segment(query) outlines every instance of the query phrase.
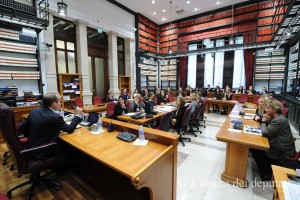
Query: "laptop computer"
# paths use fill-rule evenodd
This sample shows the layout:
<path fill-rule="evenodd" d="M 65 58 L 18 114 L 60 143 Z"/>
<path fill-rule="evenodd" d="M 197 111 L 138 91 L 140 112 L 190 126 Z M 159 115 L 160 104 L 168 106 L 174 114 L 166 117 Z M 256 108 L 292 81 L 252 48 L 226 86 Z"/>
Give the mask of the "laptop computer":
<path fill-rule="evenodd" d="M 91 126 L 93 124 L 97 123 L 97 122 L 99 118 L 99 114 L 94 112 L 90 112 L 92 113 L 89 113 L 87 120 L 80 123 L 81 125 L 86 126 Z"/>

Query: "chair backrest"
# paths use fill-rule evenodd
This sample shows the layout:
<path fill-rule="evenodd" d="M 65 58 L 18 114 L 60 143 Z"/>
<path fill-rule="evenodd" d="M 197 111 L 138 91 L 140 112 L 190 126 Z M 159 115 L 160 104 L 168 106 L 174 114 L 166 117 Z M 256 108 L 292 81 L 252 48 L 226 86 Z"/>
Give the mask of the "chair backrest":
<path fill-rule="evenodd" d="M 168 132 L 170 128 L 170 113 L 165 113 L 167 114 L 163 115 L 160 121 L 160 123 L 158 129 L 164 131 Z"/>
<path fill-rule="evenodd" d="M 281 106 L 285 106 L 286 105 L 286 101 L 278 101 L 283 105 Z"/>
<path fill-rule="evenodd" d="M 112 116 L 114 113 L 114 108 L 116 103 L 114 102 L 109 102 L 107 105 L 107 115 Z"/>
<path fill-rule="evenodd" d="M 185 111 L 181 122 L 181 126 L 184 127 L 188 126 L 189 125 L 190 115 L 191 108 L 189 106 Z"/>
<path fill-rule="evenodd" d="M 232 100 L 236 100 L 236 94 L 233 94 L 232 96 Z"/>
<path fill-rule="evenodd" d="M 17 134 L 17 130 L 15 122 L 15 116 L 13 111 L 10 107 L 3 103 L 0 103 L 0 129 L 6 142 L 9 149 L 10 154 L 12 155 L 13 160 L 19 171 L 21 168 L 21 166 L 26 166 L 26 161 L 21 157 L 20 153 L 24 148 L 24 146 L 20 141 Z"/>
<path fill-rule="evenodd" d="M 253 98 L 253 103 L 257 104 L 258 106 L 258 99 L 261 98 L 261 95 L 256 95 L 254 99 Z"/>
<path fill-rule="evenodd" d="M 168 96 L 168 102 L 173 102 L 174 100 L 172 93 L 169 93 Z"/>
<path fill-rule="evenodd" d="M 247 102 L 248 100 L 248 94 L 241 94 L 239 98 L 239 101 L 242 102 Z"/>
<path fill-rule="evenodd" d="M 103 103 L 102 102 L 101 97 L 97 96 L 94 96 L 94 105 L 98 105 Z"/>
<path fill-rule="evenodd" d="M 287 108 L 283 108 L 282 113 L 285 117 L 289 117 L 288 116 L 289 109 Z"/>
<path fill-rule="evenodd" d="M 81 98 L 82 97 L 75 97 L 75 102 L 76 106 L 81 107 L 83 106 L 83 102 Z"/>
<path fill-rule="evenodd" d="M 128 111 L 129 113 L 130 111 L 130 106 L 131 102 L 129 101 L 126 102 L 126 107 Z"/>
<path fill-rule="evenodd" d="M 145 98 L 141 98 L 141 102 L 145 103 Z"/>
<path fill-rule="evenodd" d="M 203 108 L 203 104 L 201 103 L 199 103 L 196 108 L 195 112 L 193 114 L 190 118 L 190 122 L 192 120 L 199 120 L 200 118 L 201 113 Z"/>

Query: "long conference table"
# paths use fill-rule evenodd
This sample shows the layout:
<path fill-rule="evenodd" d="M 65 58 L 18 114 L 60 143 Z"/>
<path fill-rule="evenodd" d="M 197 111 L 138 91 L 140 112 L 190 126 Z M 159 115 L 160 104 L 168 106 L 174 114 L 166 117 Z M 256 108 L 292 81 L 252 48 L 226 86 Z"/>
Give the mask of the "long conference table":
<path fill-rule="evenodd" d="M 144 128 L 146 138 L 150 142 L 145 146 L 135 146 L 132 141 L 130 143 L 122 141 L 116 138 L 120 131 L 126 130 L 132 133 L 137 134 L 139 127 L 138 125 L 127 123 L 102 117 L 104 133 L 94 135 L 85 127 L 77 128 L 73 134 L 61 134 L 60 139 L 90 157 L 112 169 L 112 171 L 126 177 L 133 187 L 137 190 L 147 187 L 150 192 L 150 199 L 156 200 L 157 199 L 176 200 L 177 171 L 177 147 L 179 135 L 149 128 Z M 107 132 L 106 125 L 111 122 L 115 125 L 115 131 L 111 132 Z"/>
<path fill-rule="evenodd" d="M 262 150 L 266 150 L 270 148 L 270 146 L 267 138 L 260 135 L 256 135 L 252 134 L 244 133 L 244 129 L 240 132 L 236 132 L 232 130 L 233 123 L 231 123 L 232 120 L 236 120 L 240 118 L 243 122 L 243 128 L 245 124 L 246 125 L 253 125 L 260 126 L 260 124 L 253 120 L 247 120 L 240 116 L 239 115 L 239 111 L 243 110 L 247 113 L 255 113 L 254 109 L 256 109 L 256 104 L 251 103 L 247 102 L 243 104 L 236 102 L 236 104 L 224 123 L 216 136 L 217 140 L 222 141 L 227 143 L 226 152 L 225 167 L 224 171 L 221 175 L 222 180 L 229 183 L 242 188 L 248 188 L 248 182 L 246 178 L 247 164 L 248 158 L 249 148 L 259 149 Z M 243 108 L 242 105 L 247 105 L 249 108 Z"/>
<path fill-rule="evenodd" d="M 228 108 L 227 114 L 231 113 L 232 110 L 236 103 L 236 101 L 228 100 L 218 100 L 210 98 L 207 98 L 206 103 L 205 109 L 205 113 L 208 113 L 211 106 L 214 105 L 218 105 L 220 107 L 224 107 L 224 106 Z"/>

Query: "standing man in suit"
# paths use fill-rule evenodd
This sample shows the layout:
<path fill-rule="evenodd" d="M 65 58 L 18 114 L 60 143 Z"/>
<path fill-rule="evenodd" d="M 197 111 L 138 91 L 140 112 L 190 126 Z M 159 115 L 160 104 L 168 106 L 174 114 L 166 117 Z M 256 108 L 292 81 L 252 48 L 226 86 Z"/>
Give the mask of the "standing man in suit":
<path fill-rule="evenodd" d="M 78 123 L 80 123 L 81 119 L 80 115 L 82 114 L 82 110 L 77 107 L 75 111 L 75 115 L 70 125 L 66 124 L 64 120 L 59 111 L 61 107 L 61 96 L 58 94 L 52 94 L 48 93 L 44 96 L 43 103 L 43 107 L 34 109 L 30 113 L 27 119 L 25 119 L 20 125 L 18 130 L 28 136 L 28 147 L 34 147 L 39 146 L 47 143 L 56 141 L 61 131 L 72 133 L 75 129 Z"/>

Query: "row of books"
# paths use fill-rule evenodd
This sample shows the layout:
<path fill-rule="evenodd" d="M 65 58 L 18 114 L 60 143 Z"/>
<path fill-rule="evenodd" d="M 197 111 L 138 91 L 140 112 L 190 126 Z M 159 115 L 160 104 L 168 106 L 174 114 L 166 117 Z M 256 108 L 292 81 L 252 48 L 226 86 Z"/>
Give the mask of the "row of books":
<path fill-rule="evenodd" d="M 0 71 L 0 79 L 40 79 L 40 72 L 38 71 L 2 71 L 4 70 Z"/>
<path fill-rule="evenodd" d="M 0 65 L 11 66 L 29 67 L 38 67 L 38 64 L 37 59 L 25 58 L 10 57 L 4 56 L 0 56 Z"/>
<path fill-rule="evenodd" d="M 282 65 L 278 65 L 276 66 L 256 66 L 256 67 L 255 71 L 258 72 L 273 72 L 284 71 L 285 67 L 284 65 L 280 66 Z"/>
<path fill-rule="evenodd" d="M 144 70 L 140 72 L 142 76 L 143 75 L 146 75 L 157 76 L 157 72 L 149 71 L 144 71 Z"/>
<path fill-rule="evenodd" d="M 0 29 L 0 37 L 3 38 L 11 39 L 15 40 L 19 40 L 20 38 L 19 36 L 19 32 L 17 31 L 7 29 L 1 28 Z"/>
<path fill-rule="evenodd" d="M 161 76 L 165 76 L 174 75 L 176 76 L 176 71 L 163 71 L 159 74 L 161 74 Z"/>
<path fill-rule="evenodd" d="M 284 73 L 278 73 L 274 74 L 255 74 L 255 78 L 258 79 L 284 79 Z"/>
<path fill-rule="evenodd" d="M 257 58 L 256 60 L 256 64 L 267 64 L 280 63 L 284 63 L 285 61 L 285 57 L 267 57 L 265 58 Z"/>
<path fill-rule="evenodd" d="M 175 65 L 172 65 L 168 66 L 162 66 L 161 68 L 162 72 L 164 70 L 177 70 L 177 66 Z"/>
<path fill-rule="evenodd" d="M 167 76 L 165 77 L 161 77 L 160 80 L 163 81 L 167 81 L 171 80 L 174 81 L 172 80 L 176 81 L 177 80 L 176 76 Z"/>
<path fill-rule="evenodd" d="M 24 53 L 35 54 L 36 52 L 36 46 L 34 45 L 23 44 L 10 42 L 6 41 L 0 41 L 0 50 L 5 51 L 15 52 Z"/>
<path fill-rule="evenodd" d="M 151 66 L 143 64 L 138 64 L 138 68 L 139 67 L 142 69 L 150 70 L 155 71 L 157 70 L 157 66 Z"/>
<path fill-rule="evenodd" d="M 298 51 L 299 47 L 299 42 L 297 42 L 292 48 L 291 46 L 291 50 L 294 52 Z"/>
<path fill-rule="evenodd" d="M 160 63 L 162 65 L 174 65 L 175 64 L 176 65 L 177 64 L 177 60 L 176 59 L 173 59 L 169 60 L 161 60 Z"/>
<path fill-rule="evenodd" d="M 143 59 L 143 63 L 146 64 L 157 65 L 157 61 L 152 60 L 148 59 L 150 60 L 145 59 L 144 61 Z"/>

